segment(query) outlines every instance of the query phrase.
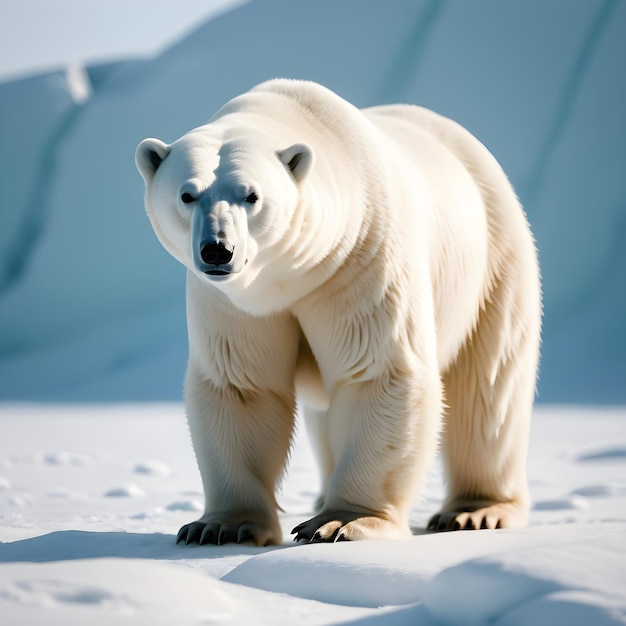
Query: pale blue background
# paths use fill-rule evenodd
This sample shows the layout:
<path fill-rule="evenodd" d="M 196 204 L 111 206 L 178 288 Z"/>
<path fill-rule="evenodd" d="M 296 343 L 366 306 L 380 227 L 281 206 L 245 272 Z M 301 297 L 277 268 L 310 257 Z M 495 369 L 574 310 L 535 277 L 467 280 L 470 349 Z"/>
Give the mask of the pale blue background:
<path fill-rule="evenodd" d="M 396 101 L 420 103 L 456 119 L 477 135 L 501 161 L 524 204 L 537 239 L 544 277 L 545 326 L 539 397 L 542 402 L 626 404 L 626 3 L 615 0 L 386 0 L 319 0 L 256 0 L 203 25 L 211 5 L 200 2 L 64 2 L 51 3 L 1 3 L 0 20 L 0 143 L 3 161 L 0 174 L 0 400 L 180 400 L 186 352 L 184 308 L 184 271 L 158 245 L 142 209 L 142 183 L 132 163 L 135 144 L 147 135 L 170 141 L 208 118 L 224 101 L 267 78 L 282 76 L 319 80 L 359 106 Z M 46 68 L 45 75 L 10 81 L 17 71 L 31 74 L 34 67 Z M 88 61 L 68 76 L 58 63 Z M 109 64 L 97 59 L 121 57 L 143 59 Z M 185 36 L 193 22 L 197 30 Z"/>

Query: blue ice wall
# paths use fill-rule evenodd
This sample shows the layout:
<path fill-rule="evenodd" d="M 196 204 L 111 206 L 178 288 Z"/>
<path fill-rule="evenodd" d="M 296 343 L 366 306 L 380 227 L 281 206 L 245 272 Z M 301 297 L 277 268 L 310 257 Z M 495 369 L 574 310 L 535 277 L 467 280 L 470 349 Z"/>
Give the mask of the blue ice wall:
<path fill-rule="evenodd" d="M 204 121 L 226 100 L 263 80 L 278 76 L 313 79 L 323 83 L 359 106 L 398 101 L 422 104 L 456 119 L 479 137 L 501 161 L 525 206 L 537 240 L 543 272 L 545 317 L 539 400 L 546 402 L 626 403 L 626 4 L 617 0 L 439 0 L 322 0 L 296 3 L 292 0 L 255 0 L 207 23 L 155 59 L 83 68 L 82 73 L 64 71 L 0 85 L 0 390 L 0 399 L 93 401 L 180 400 L 186 355 L 183 269 L 159 247 L 143 211 L 143 186 L 133 164 L 134 147 L 146 135 L 169 141 Z"/>

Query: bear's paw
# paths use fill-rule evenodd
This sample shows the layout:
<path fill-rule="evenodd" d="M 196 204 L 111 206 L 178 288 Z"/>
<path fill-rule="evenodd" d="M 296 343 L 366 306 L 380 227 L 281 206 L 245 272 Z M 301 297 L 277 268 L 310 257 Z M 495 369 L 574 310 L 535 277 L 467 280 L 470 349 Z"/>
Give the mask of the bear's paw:
<path fill-rule="evenodd" d="M 345 511 L 329 511 L 323 512 L 309 520 L 298 525 L 291 532 L 296 535 L 293 540 L 297 542 L 302 541 L 312 543 L 348 541 L 368 539 L 396 539 L 405 538 L 411 535 L 410 529 L 404 524 L 397 523 L 384 518 L 359 512 Z"/>
<path fill-rule="evenodd" d="M 177 536 L 176 543 L 207 545 L 222 545 L 230 543 L 249 544 L 260 546 L 274 545 L 280 543 L 280 536 L 271 526 L 256 522 L 220 522 L 199 520 L 182 526 Z"/>
<path fill-rule="evenodd" d="M 431 518 L 427 526 L 427 530 L 440 532 L 445 531 L 514 528 L 524 527 L 527 523 L 527 511 L 525 506 L 516 502 L 503 502 L 484 506 L 473 506 L 469 504 L 461 504 L 457 503 L 438 513 Z"/>

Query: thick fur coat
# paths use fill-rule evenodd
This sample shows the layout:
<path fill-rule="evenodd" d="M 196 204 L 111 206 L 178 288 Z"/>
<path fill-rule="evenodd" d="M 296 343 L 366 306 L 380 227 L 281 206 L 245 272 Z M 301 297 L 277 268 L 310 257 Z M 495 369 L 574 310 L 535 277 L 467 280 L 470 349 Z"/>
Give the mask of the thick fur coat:
<path fill-rule="evenodd" d="M 408 510 L 440 445 L 444 457 L 449 495 L 428 526 L 433 529 L 516 527 L 526 524 L 529 505 L 525 466 L 539 348 L 541 309 L 537 255 L 525 216 L 502 169 L 484 146 L 461 126 L 426 109 L 401 104 L 359 110 L 319 84 L 278 79 L 260 85 L 226 104 L 209 122 L 170 144 L 147 138 L 137 147 L 136 164 L 146 183 L 146 209 L 161 244 L 187 268 L 189 359 L 185 390 L 188 419 L 206 497 L 206 514 L 181 529 L 178 539 L 190 543 L 252 542 L 263 545 L 282 541 L 275 492 L 288 457 L 298 398 L 320 466 L 323 485 L 316 516 L 294 528 L 297 540 L 322 541 L 408 537 Z"/>

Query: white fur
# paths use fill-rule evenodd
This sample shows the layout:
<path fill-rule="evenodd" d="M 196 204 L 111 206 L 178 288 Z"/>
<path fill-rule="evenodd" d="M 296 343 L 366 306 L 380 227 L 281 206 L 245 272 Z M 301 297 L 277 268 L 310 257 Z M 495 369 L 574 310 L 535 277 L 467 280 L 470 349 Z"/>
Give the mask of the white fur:
<path fill-rule="evenodd" d="M 187 291 L 189 350 L 186 396 L 189 423 L 206 495 L 206 515 L 182 529 L 178 538 L 190 542 L 252 541 L 261 545 L 281 541 L 274 492 L 286 462 L 293 429 L 297 391 L 318 456 L 325 487 L 318 514 L 295 529 L 297 538 L 316 541 L 407 536 L 408 509 L 442 438 L 450 495 L 430 528 L 517 526 L 526 524 L 528 501 L 525 463 L 540 336 L 540 289 L 536 252 L 526 220 L 507 178 L 493 157 L 476 139 L 455 123 L 419 107 L 398 105 L 358 110 L 327 89 L 310 82 L 275 80 L 261 85 L 226 104 L 210 121 L 170 145 L 148 138 L 137 148 L 137 165 L 146 183 L 146 208 L 163 247 L 188 268 Z M 233 256 L 221 265 L 206 265 L 207 251 L 228 249 Z M 224 275 L 205 274 L 216 269 Z"/>

